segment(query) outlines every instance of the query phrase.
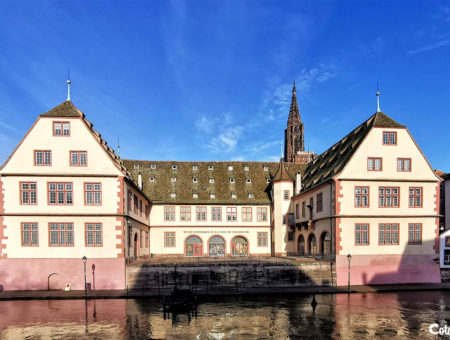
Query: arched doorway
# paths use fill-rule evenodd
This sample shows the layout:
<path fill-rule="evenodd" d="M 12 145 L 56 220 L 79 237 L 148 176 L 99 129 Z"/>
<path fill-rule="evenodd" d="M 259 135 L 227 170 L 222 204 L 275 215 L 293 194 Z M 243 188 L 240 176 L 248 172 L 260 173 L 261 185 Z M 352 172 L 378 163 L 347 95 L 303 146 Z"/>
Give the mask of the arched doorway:
<path fill-rule="evenodd" d="M 301 255 L 305 255 L 305 240 L 303 236 L 304 235 L 300 235 L 298 239 L 298 254 Z"/>
<path fill-rule="evenodd" d="M 209 239 L 209 256 L 215 257 L 220 256 L 225 256 L 225 240 L 221 237 L 217 235 L 214 236 Z"/>
<path fill-rule="evenodd" d="M 321 236 L 321 250 L 322 254 L 331 254 L 331 240 L 330 235 L 328 232 L 324 232 Z"/>
<path fill-rule="evenodd" d="M 232 240 L 231 244 L 232 256 L 248 256 L 248 242 L 245 238 L 241 236 L 237 236 Z"/>
<path fill-rule="evenodd" d="M 185 256 L 202 256 L 202 251 L 203 249 L 202 244 L 202 240 L 197 236 L 191 236 L 186 239 L 185 244 Z"/>
<path fill-rule="evenodd" d="M 314 234 L 310 234 L 308 238 L 308 247 L 309 255 L 313 256 L 317 254 L 317 248 L 316 239 Z"/>
<path fill-rule="evenodd" d="M 134 238 L 134 258 L 136 259 L 138 256 L 138 237 L 137 233 L 135 233 Z"/>

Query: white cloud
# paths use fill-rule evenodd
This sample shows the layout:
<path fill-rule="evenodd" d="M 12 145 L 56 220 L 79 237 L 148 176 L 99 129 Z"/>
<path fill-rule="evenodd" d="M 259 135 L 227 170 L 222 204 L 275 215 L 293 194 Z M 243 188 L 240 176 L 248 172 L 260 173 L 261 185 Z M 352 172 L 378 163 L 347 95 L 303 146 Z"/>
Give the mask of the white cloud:
<path fill-rule="evenodd" d="M 409 55 L 413 55 L 421 52 L 425 52 L 429 51 L 442 47 L 447 46 L 450 42 L 450 41 L 448 38 L 447 40 L 443 40 L 436 42 L 432 44 L 427 45 L 413 50 L 409 50 L 408 53 Z"/>
<path fill-rule="evenodd" d="M 211 141 L 205 145 L 207 148 L 216 153 L 224 153 L 222 152 L 229 153 L 235 151 L 238 141 L 242 133 L 243 128 L 240 126 L 235 127 L 229 127 L 220 133 L 217 137 L 213 137 Z"/>

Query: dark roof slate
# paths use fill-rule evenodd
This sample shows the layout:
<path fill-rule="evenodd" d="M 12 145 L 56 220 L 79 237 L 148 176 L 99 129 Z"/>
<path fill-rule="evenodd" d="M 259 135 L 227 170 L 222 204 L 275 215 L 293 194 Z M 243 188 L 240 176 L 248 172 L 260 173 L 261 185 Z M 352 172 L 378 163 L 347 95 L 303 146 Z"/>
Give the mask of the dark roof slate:
<path fill-rule="evenodd" d="M 47 112 L 40 115 L 40 116 L 45 117 L 83 117 L 84 115 L 80 110 L 76 108 L 72 101 L 64 101 L 64 102 L 53 108 Z"/>
<path fill-rule="evenodd" d="M 372 127 L 391 128 L 403 128 L 405 127 L 381 112 L 377 112 L 367 120 L 352 131 L 343 138 L 328 149 L 311 162 L 307 166 L 302 177 L 302 193 L 307 191 L 331 179 L 337 174 L 342 171 L 346 164 L 362 142 Z"/>
<path fill-rule="evenodd" d="M 141 173 L 144 192 L 154 204 L 270 204 L 269 192 L 271 183 L 279 166 L 277 162 L 212 161 L 203 161 L 199 162 L 191 161 L 157 161 L 123 160 L 125 166 L 129 169 L 135 181 L 139 180 L 137 174 Z M 305 164 L 285 163 L 286 172 L 294 174 L 298 171 L 303 172 L 305 168 Z M 194 198 L 192 194 L 197 194 L 199 198 Z M 210 178 L 214 179 L 214 183 L 210 183 Z M 210 198 L 211 194 L 215 194 L 215 198 Z M 232 194 L 236 194 L 236 198 L 232 198 Z M 176 197 L 171 197 L 171 194 L 176 194 Z M 211 165 L 213 170 L 208 170 Z M 253 199 L 248 195 L 253 194 Z M 228 170 L 231 165 L 232 170 Z M 171 178 L 176 178 L 175 182 Z M 197 170 L 192 169 L 196 166 Z"/>
<path fill-rule="evenodd" d="M 281 158 L 278 168 L 273 179 L 273 182 L 286 180 L 293 181 L 294 179 L 288 172 L 286 169 L 285 163 L 283 159 L 284 158 Z"/>

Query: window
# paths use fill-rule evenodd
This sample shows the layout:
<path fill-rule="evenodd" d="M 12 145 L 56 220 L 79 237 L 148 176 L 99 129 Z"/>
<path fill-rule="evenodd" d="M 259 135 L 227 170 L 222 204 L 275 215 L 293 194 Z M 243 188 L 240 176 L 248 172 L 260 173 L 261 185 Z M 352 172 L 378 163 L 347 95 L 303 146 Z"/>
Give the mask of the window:
<path fill-rule="evenodd" d="M 85 226 L 86 230 L 86 246 L 102 246 L 102 225 L 101 223 L 97 223 L 93 224 L 88 222 Z"/>
<path fill-rule="evenodd" d="M 282 217 L 282 221 L 283 225 L 286 225 L 287 223 L 287 215 L 283 215 Z"/>
<path fill-rule="evenodd" d="M 234 178 L 230 178 L 230 183 L 235 183 L 235 182 Z"/>
<path fill-rule="evenodd" d="M 141 200 L 139 200 L 139 214 L 142 218 L 143 212 L 143 201 Z"/>
<path fill-rule="evenodd" d="M 152 169 L 150 170 L 156 170 L 156 164 L 151 164 L 150 168 Z"/>
<path fill-rule="evenodd" d="M 369 207 L 369 187 L 361 187 L 357 186 L 356 188 L 355 186 L 355 207 Z"/>
<path fill-rule="evenodd" d="M 177 165 L 172 165 L 172 170 L 177 170 Z"/>
<path fill-rule="evenodd" d="M 206 221 L 207 219 L 207 208 L 205 207 L 196 207 L 196 221 Z"/>
<path fill-rule="evenodd" d="M 288 221 L 289 225 L 293 225 L 294 223 L 294 214 L 291 213 L 287 215 L 288 217 Z"/>
<path fill-rule="evenodd" d="M 306 203 L 304 200 L 302 203 L 302 217 L 304 218 L 306 215 Z"/>
<path fill-rule="evenodd" d="M 145 248 L 148 248 L 149 246 L 149 231 L 146 231 L 145 234 Z"/>
<path fill-rule="evenodd" d="M 268 233 L 266 232 L 258 232 L 257 235 L 257 246 L 260 247 L 267 247 L 268 243 Z"/>
<path fill-rule="evenodd" d="M 383 144 L 386 145 L 396 145 L 397 143 L 397 133 L 395 132 L 383 132 Z"/>
<path fill-rule="evenodd" d="M 133 195 L 134 205 L 134 213 L 137 214 L 138 214 L 138 198 L 136 194 Z"/>
<path fill-rule="evenodd" d="M 298 204 L 296 204 L 295 209 L 295 217 L 297 220 L 300 216 L 300 205 Z"/>
<path fill-rule="evenodd" d="M 139 168 L 139 164 L 134 164 L 134 170 L 139 170 L 140 166 Z"/>
<path fill-rule="evenodd" d="M 244 166 L 244 171 L 249 171 L 249 167 L 248 166 Z"/>
<path fill-rule="evenodd" d="M 248 196 L 251 200 L 252 199 L 254 198 L 254 194 L 253 193 L 249 193 Z"/>
<path fill-rule="evenodd" d="M 397 224 L 379 224 L 379 244 L 382 245 L 398 245 L 399 243 L 399 225 Z"/>
<path fill-rule="evenodd" d="M 213 170 L 213 166 L 211 165 L 209 165 L 208 168 L 208 170 Z"/>
<path fill-rule="evenodd" d="M 450 249 L 444 249 L 444 265 L 450 265 Z"/>
<path fill-rule="evenodd" d="M 197 171 L 198 169 L 197 165 L 193 165 L 192 169 L 193 171 Z"/>
<path fill-rule="evenodd" d="M 198 181 L 196 177 L 193 177 L 193 183 L 197 183 Z"/>
<path fill-rule="evenodd" d="M 193 198 L 197 199 L 198 198 L 198 194 L 197 193 L 193 193 Z"/>
<path fill-rule="evenodd" d="M 211 207 L 212 217 L 212 221 L 221 221 L 221 210 L 223 210 L 219 207 L 213 207 L 212 209 Z"/>
<path fill-rule="evenodd" d="M 101 185 L 100 183 L 85 183 L 84 185 L 85 195 L 84 193 L 85 199 L 85 205 L 100 205 L 102 204 Z"/>
<path fill-rule="evenodd" d="M 215 194 L 210 194 L 210 199 L 215 199 L 216 198 Z"/>
<path fill-rule="evenodd" d="M 268 184 L 272 181 L 268 178 L 266 180 L 267 185 Z"/>
<path fill-rule="evenodd" d="M 70 123 L 68 122 L 53 122 L 53 136 L 70 136 Z"/>
<path fill-rule="evenodd" d="M 269 171 L 269 170 L 268 166 L 264 166 L 263 169 L 265 171 Z"/>
<path fill-rule="evenodd" d="M 181 208 L 180 206 L 180 220 L 183 221 L 190 221 L 191 219 L 191 209 L 190 207 L 186 207 L 182 206 Z"/>
<path fill-rule="evenodd" d="M 295 232 L 293 231 L 289 231 L 288 234 L 288 241 L 294 241 Z"/>
<path fill-rule="evenodd" d="M 258 207 L 257 210 L 257 221 L 260 222 L 267 221 L 267 208 L 265 207 Z"/>
<path fill-rule="evenodd" d="M 210 178 L 209 181 L 209 183 L 213 184 L 214 182 L 214 178 Z"/>
<path fill-rule="evenodd" d="M 37 204 L 37 183 L 35 182 L 20 182 L 20 200 L 21 204 L 26 205 L 33 205 Z"/>
<path fill-rule="evenodd" d="M 149 180 L 150 182 L 154 182 L 155 180 L 155 178 L 154 177 L 150 177 Z"/>
<path fill-rule="evenodd" d="M 73 223 L 49 223 L 49 246 L 74 246 L 74 228 Z"/>
<path fill-rule="evenodd" d="M 51 166 L 51 151 L 45 150 L 35 150 L 34 153 L 34 165 L 39 166 Z"/>
<path fill-rule="evenodd" d="M 284 190 L 283 193 L 284 200 L 289 200 L 289 190 Z"/>
<path fill-rule="evenodd" d="M 409 187 L 409 207 L 422 207 L 423 198 L 423 194 L 422 187 Z"/>
<path fill-rule="evenodd" d="M 143 232 L 144 231 L 140 230 L 140 236 L 139 238 L 140 248 L 144 247 L 143 246 Z"/>
<path fill-rule="evenodd" d="M 409 158 L 398 158 L 397 161 L 397 171 L 402 172 L 410 172 L 411 170 L 411 159 Z"/>
<path fill-rule="evenodd" d="M 232 199 L 237 199 L 237 195 L 234 193 L 232 193 L 231 196 Z"/>
<path fill-rule="evenodd" d="M 38 224 L 36 223 L 23 223 L 21 224 L 22 232 L 22 246 L 38 246 Z"/>
<path fill-rule="evenodd" d="M 422 224 L 411 224 L 411 222 L 408 226 L 408 243 L 411 244 L 421 244 L 422 242 Z"/>
<path fill-rule="evenodd" d="M 355 245 L 369 245 L 369 225 L 367 224 L 356 224 L 355 227 Z"/>
<path fill-rule="evenodd" d="M 48 183 L 48 203 L 51 205 L 73 205 L 73 190 L 72 183 Z"/>
<path fill-rule="evenodd" d="M 228 166 L 228 171 L 233 171 L 233 166 Z"/>
<path fill-rule="evenodd" d="M 175 207 L 171 206 L 167 206 L 169 207 L 164 207 L 164 217 L 165 221 L 175 221 Z"/>
<path fill-rule="evenodd" d="M 247 184 L 250 184 L 251 183 L 251 179 L 247 178 L 246 181 Z"/>
<path fill-rule="evenodd" d="M 242 221 L 245 222 L 251 222 L 252 220 L 252 208 L 250 207 L 243 207 L 241 211 L 242 217 Z"/>
<path fill-rule="evenodd" d="M 176 182 L 176 177 L 171 177 L 171 182 L 174 183 Z"/>
<path fill-rule="evenodd" d="M 316 208 L 316 212 L 321 212 L 323 209 L 323 193 L 318 193 L 317 196 L 316 201 L 317 199 Z"/>
<path fill-rule="evenodd" d="M 170 198 L 176 198 L 176 193 L 171 193 L 170 196 Z"/>
<path fill-rule="evenodd" d="M 381 171 L 382 169 L 382 158 L 371 158 L 369 157 L 367 161 L 367 167 L 368 171 Z"/>
<path fill-rule="evenodd" d="M 227 214 L 227 221 L 237 221 L 237 208 L 235 207 L 228 207 L 226 208 Z"/>
<path fill-rule="evenodd" d="M 87 151 L 70 151 L 70 166 L 87 166 Z"/>
<path fill-rule="evenodd" d="M 150 211 L 149 206 L 147 203 L 145 206 L 145 215 L 148 219 Z"/>
<path fill-rule="evenodd" d="M 165 232 L 164 235 L 164 247 L 175 247 L 175 232 Z"/>
<path fill-rule="evenodd" d="M 379 187 L 379 207 L 399 207 L 399 191 L 400 191 L 399 187 Z"/>

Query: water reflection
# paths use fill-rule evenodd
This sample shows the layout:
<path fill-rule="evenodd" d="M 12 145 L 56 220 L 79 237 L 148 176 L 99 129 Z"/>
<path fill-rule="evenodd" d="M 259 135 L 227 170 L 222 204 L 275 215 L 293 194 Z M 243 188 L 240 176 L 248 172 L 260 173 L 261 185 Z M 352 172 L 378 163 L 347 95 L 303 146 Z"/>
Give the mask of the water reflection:
<path fill-rule="evenodd" d="M 164 318 L 161 299 L 99 300 L 51 300 L 29 301 L 0 301 L 0 339 L 66 339 L 70 338 L 85 339 L 103 338 L 118 339 L 295 339 L 341 338 L 346 339 L 382 338 L 397 339 L 407 338 L 416 339 L 436 338 L 427 332 L 430 323 L 450 324 L 450 292 L 413 292 L 409 293 L 316 295 L 317 306 L 313 309 L 311 296 L 222 297 L 216 297 L 203 300 L 198 306 L 196 313 L 172 315 Z"/>

